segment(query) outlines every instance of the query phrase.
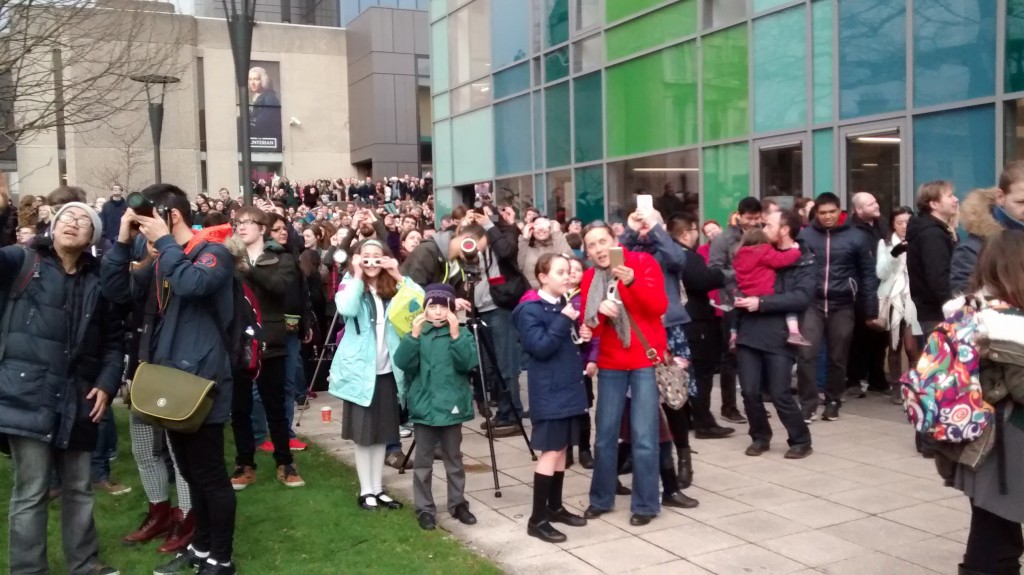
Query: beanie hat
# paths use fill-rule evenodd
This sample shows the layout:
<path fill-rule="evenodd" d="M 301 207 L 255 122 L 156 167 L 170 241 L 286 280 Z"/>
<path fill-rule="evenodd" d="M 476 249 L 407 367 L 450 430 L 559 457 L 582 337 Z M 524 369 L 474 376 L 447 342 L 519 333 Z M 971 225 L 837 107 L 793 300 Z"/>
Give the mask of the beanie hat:
<path fill-rule="evenodd" d="M 425 290 L 425 307 L 434 304 L 438 304 L 447 305 L 451 311 L 455 312 L 455 300 L 456 298 L 454 289 L 449 284 L 429 284 Z"/>
<path fill-rule="evenodd" d="M 54 216 L 51 226 L 51 231 L 58 219 L 64 211 L 71 207 L 75 207 L 85 211 L 92 221 L 93 231 L 90 245 L 95 245 L 101 238 L 103 230 L 103 225 L 98 213 L 86 204 L 81 202 L 70 202 L 61 206 Z"/>

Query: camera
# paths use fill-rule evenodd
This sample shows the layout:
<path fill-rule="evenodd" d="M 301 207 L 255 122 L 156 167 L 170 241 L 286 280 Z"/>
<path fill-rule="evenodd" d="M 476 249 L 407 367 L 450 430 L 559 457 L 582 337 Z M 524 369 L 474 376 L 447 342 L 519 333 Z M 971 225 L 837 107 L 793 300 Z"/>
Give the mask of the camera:
<path fill-rule="evenodd" d="M 139 192 L 132 192 L 126 197 L 127 206 L 133 210 L 136 214 L 148 217 L 154 217 L 154 210 L 156 207 L 154 203 Z"/>
<path fill-rule="evenodd" d="M 479 281 L 481 276 L 480 261 L 480 256 L 477 241 L 472 238 L 464 238 L 459 245 L 463 255 L 463 268 L 468 280 L 472 283 Z"/>

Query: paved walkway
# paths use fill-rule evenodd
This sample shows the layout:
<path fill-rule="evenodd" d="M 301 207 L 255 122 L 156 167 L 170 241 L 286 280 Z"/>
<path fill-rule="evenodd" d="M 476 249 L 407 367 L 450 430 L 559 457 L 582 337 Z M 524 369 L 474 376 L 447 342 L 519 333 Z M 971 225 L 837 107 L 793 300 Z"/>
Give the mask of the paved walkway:
<path fill-rule="evenodd" d="M 775 417 L 776 439 L 771 451 L 756 459 L 742 454 L 749 441 L 743 425 L 733 437 L 720 440 L 693 440 L 695 479 L 687 494 L 701 501 L 694 510 L 664 509 L 650 525 L 638 528 L 628 525 L 629 497 L 618 497 L 615 511 L 578 529 L 559 526 L 570 538 L 562 545 L 545 544 L 526 535 L 526 523 L 531 511 L 533 464 L 521 437 L 495 440 L 502 498 L 495 498 L 487 440 L 479 430 L 480 418 L 464 426 L 463 450 L 467 467 L 467 497 L 480 522 L 474 527 L 465 527 L 441 512 L 439 526 L 498 563 L 507 573 L 591 573 L 742 574 L 822 573 L 835 574 L 955 574 L 969 527 L 969 504 L 961 492 L 942 486 L 931 462 L 916 455 L 908 423 L 903 423 L 900 409 L 881 396 L 849 400 L 837 422 L 815 422 L 811 427 L 815 453 L 804 461 L 783 460 L 785 434 Z M 340 439 L 341 402 L 322 393 L 307 413 L 299 432 L 347 463 L 353 464 L 352 443 Z M 566 505 L 581 513 L 587 505 L 591 473 L 576 465 L 566 472 L 564 496 Z M 386 467 L 385 485 L 410 502 L 412 476 Z M 435 461 L 433 490 L 438 508 L 445 509 L 444 469 Z M 332 405 L 335 421 L 322 424 L 319 408 Z"/>

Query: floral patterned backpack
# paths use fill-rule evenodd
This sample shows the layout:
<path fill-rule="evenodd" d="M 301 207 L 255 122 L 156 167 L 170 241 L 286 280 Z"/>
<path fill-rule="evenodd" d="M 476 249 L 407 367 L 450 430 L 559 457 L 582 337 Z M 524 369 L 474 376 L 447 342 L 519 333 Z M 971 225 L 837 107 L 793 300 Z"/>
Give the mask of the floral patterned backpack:
<path fill-rule="evenodd" d="M 994 418 L 995 409 L 983 400 L 980 379 L 980 355 L 976 340 L 978 333 L 978 312 L 989 307 L 998 309 L 1008 307 L 1004 302 L 971 297 L 963 301 L 962 305 L 931 333 L 916 367 L 907 372 L 901 379 L 901 391 L 907 417 L 918 432 L 939 442 L 959 444 L 977 440 Z"/>

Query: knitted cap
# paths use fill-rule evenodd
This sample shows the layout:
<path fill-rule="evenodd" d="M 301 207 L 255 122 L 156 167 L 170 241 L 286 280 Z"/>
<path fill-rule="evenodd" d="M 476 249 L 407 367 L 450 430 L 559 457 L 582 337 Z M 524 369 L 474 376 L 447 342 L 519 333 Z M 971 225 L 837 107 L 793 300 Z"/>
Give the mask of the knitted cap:
<path fill-rule="evenodd" d="M 425 300 L 424 307 L 428 306 L 432 304 L 438 304 L 447 305 L 451 311 L 455 312 L 455 300 L 456 298 L 454 289 L 448 284 L 437 283 L 428 285 L 425 290 Z"/>
<path fill-rule="evenodd" d="M 53 226 L 58 220 L 61 214 L 70 207 L 75 207 L 85 211 L 92 221 L 93 229 L 90 245 L 95 245 L 101 238 L 103 230 L 103 226 L 98 214 L 90 207 L 86 204 L 81 202 L 70 202 L 63 205 L 56 213 L 53 218 L 53 222 L 51 225 L 51 231 Z"/>

